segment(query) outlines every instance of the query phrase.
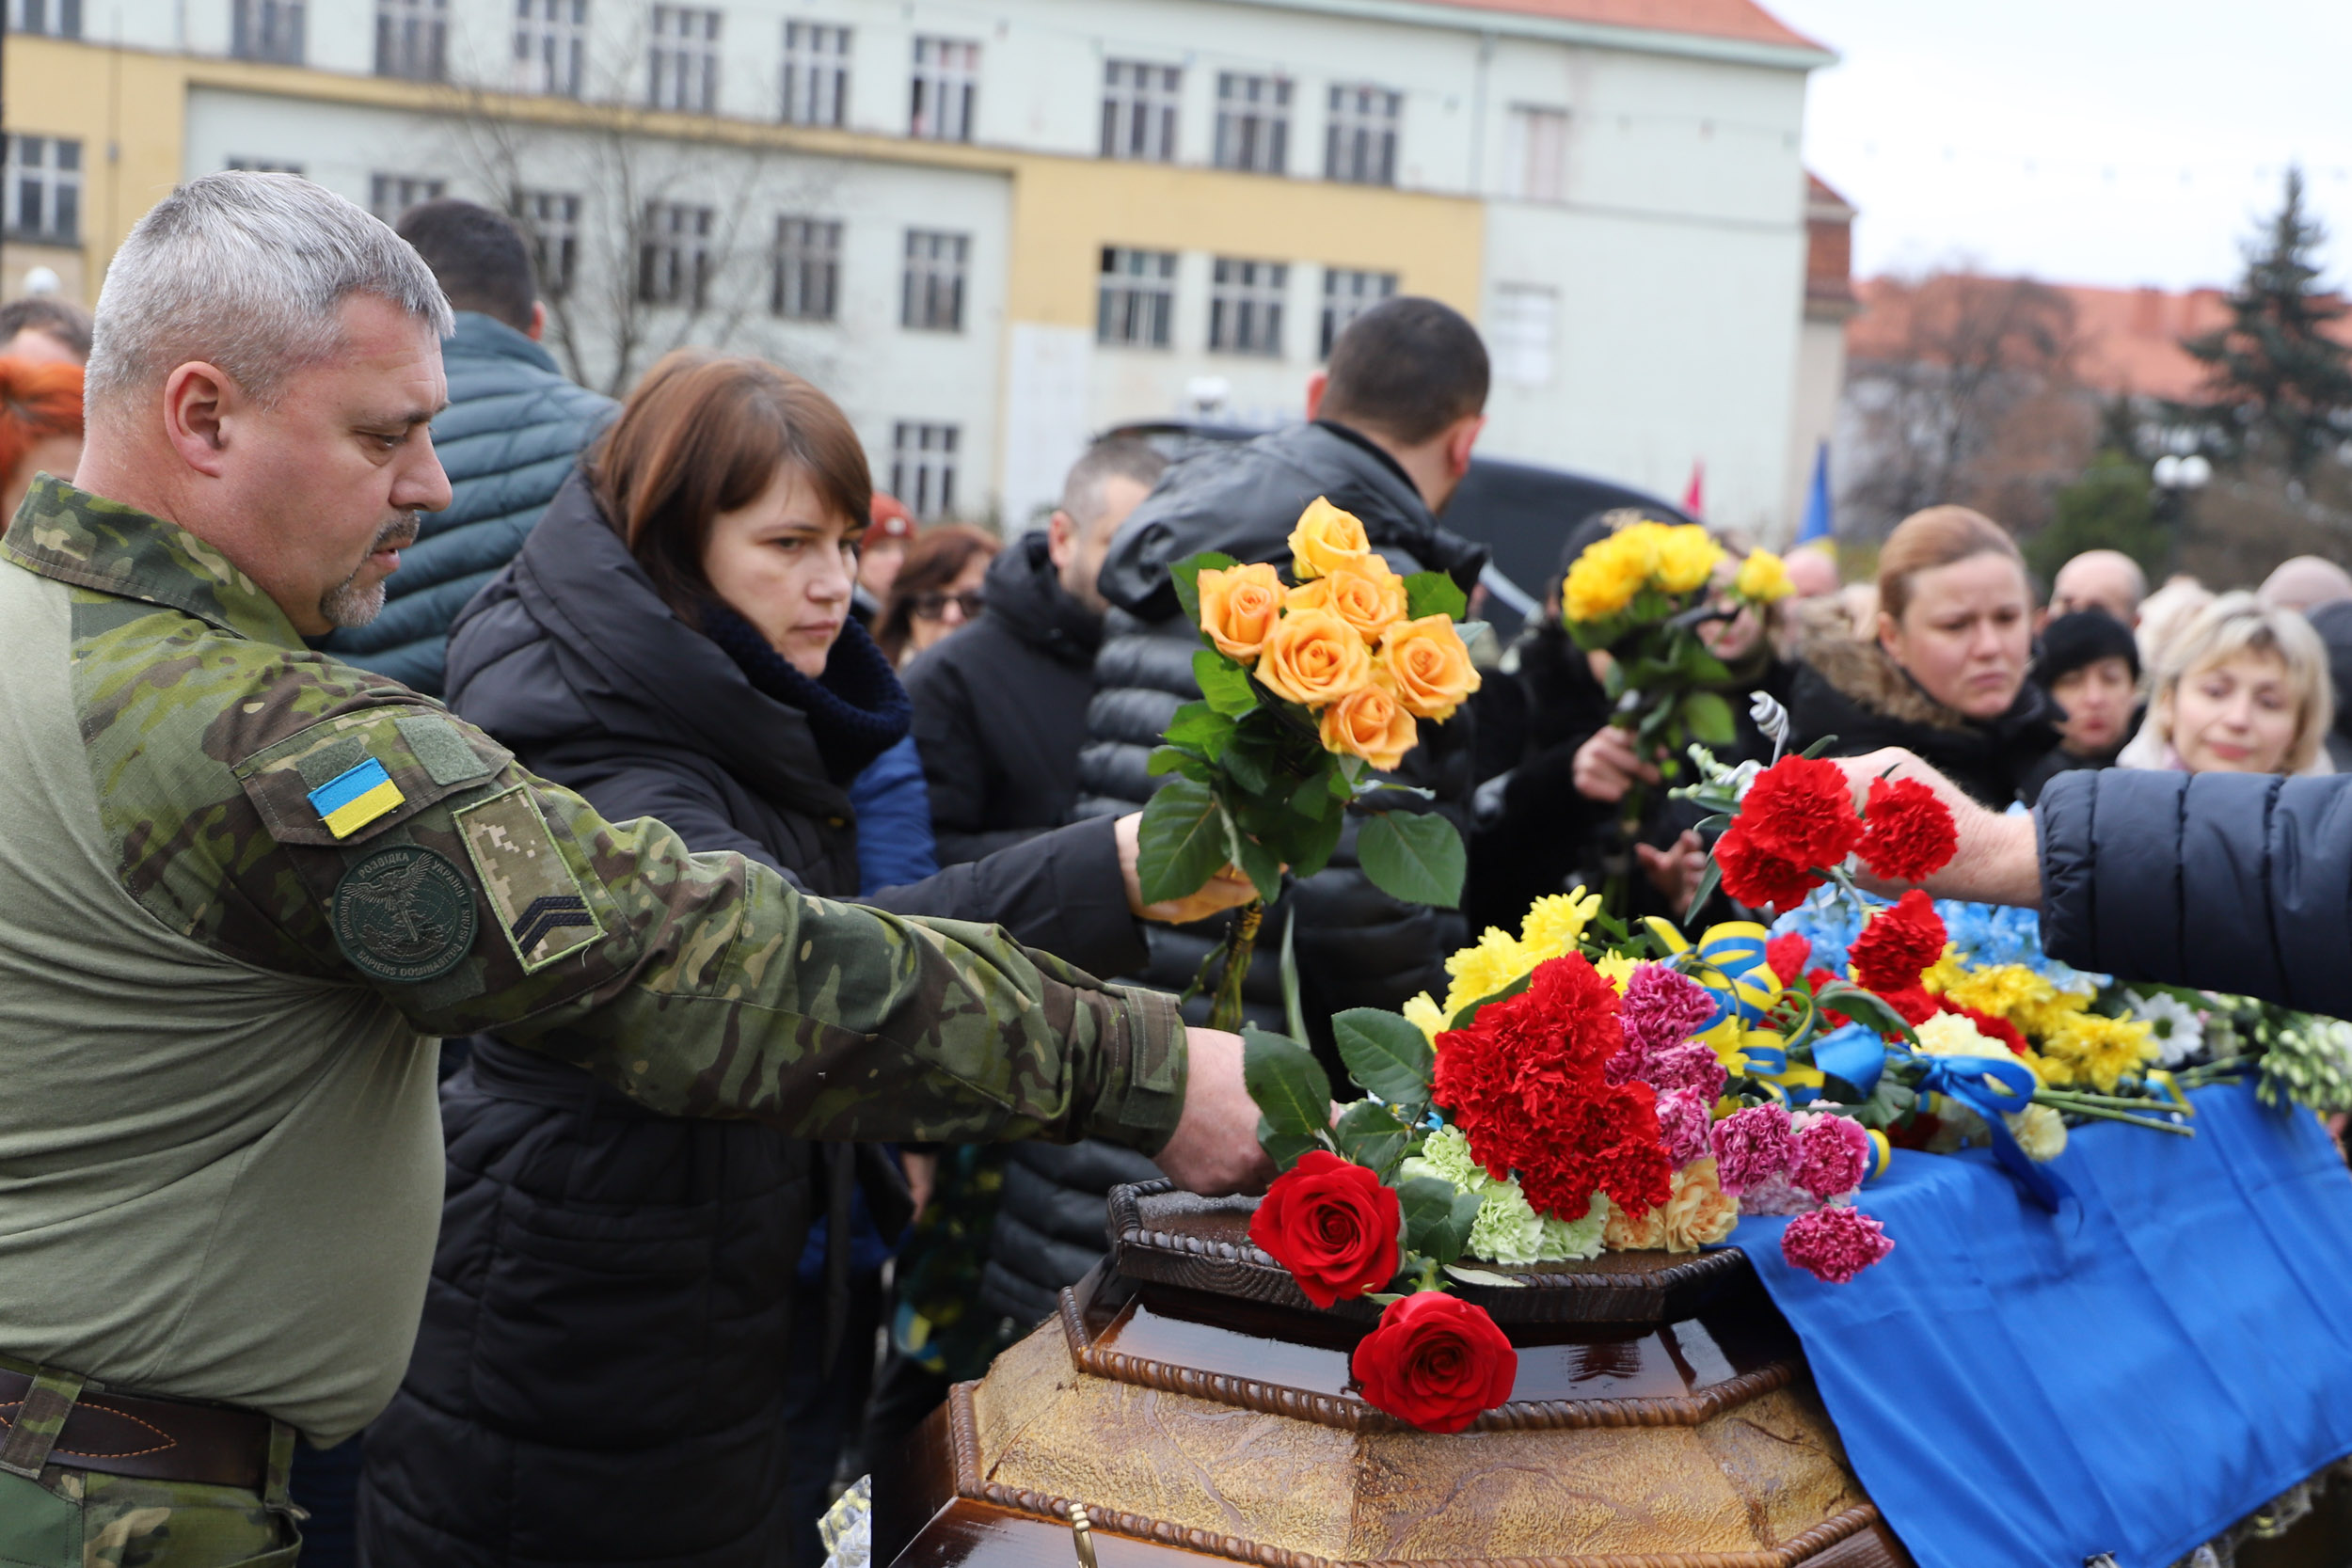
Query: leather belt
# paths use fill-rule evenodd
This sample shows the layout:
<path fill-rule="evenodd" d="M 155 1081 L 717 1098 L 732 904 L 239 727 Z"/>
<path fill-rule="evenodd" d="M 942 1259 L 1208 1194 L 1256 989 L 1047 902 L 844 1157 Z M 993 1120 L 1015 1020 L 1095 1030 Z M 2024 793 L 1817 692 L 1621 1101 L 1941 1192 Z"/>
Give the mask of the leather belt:
<path fill-rule="evenodd" d="M 111 1391 L 86 1390 L 71 1411 L 51 1451 L 51 1463 L 63 1467 L 140 1479 L 233 1487 L 261 1493 L 266 1484 L 273 1422 L 266 1416 L 235 1407 Z M 32 1376 L 0 1367 L 0 1428 L 11 1427 L 34 1384 Z"/>

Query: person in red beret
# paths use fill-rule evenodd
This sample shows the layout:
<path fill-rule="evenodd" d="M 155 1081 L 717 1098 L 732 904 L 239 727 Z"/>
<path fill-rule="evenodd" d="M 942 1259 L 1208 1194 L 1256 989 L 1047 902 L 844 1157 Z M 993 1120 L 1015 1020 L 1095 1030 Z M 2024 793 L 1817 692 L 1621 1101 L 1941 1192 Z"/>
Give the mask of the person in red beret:
<path fill-rule="evenodd" d="M 869 629 L 873 626 L 918 530 L 908 509 L 897 498 L 877 490 L 872 497 L 869 527 L 860 535 L 857 577 L 852 592 L 851 613 Z"/>

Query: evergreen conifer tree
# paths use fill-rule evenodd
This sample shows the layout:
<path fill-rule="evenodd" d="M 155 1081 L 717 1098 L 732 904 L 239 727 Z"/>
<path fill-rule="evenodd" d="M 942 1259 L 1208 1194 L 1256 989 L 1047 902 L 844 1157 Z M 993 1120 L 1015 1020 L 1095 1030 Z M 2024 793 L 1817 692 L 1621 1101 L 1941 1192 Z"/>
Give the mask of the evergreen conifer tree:
<path fill-rule="evenodd" d="M 2183 341 L 2183 348 L 2208 367 L 2207 400 L 2198 411 L 2218 427 L 2224 447 L 2236 455 L 2266 454 L 2298 476 L 2352 432 L 2352 350 L 2326 331 L 2346 313 L 2346 306 L 2319 288 L 2316 254 L 2326 236 L 2320 224 L 2305 214 L 2300 169 L 2289 166 L 2282 205 L 2264 234 L 2246 245 L 2247 271 L 2228 301 L 2233 320 L 2227 327 Z"/>

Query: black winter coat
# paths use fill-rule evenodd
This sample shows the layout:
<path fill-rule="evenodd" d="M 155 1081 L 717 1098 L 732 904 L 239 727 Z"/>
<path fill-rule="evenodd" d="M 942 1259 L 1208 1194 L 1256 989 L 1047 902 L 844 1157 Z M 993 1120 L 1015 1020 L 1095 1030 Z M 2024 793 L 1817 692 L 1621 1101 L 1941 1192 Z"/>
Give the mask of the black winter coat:
<path fill-rule="evenodd" d="M 554 1059 L 485 1039 L 443 1092 L 448 1166 L 444 1220 L 417 1348 L 400 1394 L 369 1432 L 361 1530 L 374 1566 L 629 1563 L 760 1568 L 787 1561 L 784 1390 L 789 1337 L 822 1330 L 791 1323 L 791 1294 L 811 1216 L 813 1166 L 838 1176 L 841 1162 L 761 1124 L 659 1117 Z M 755 689 L 734 659 L 672 614 L 575 478 L 514 562 L 461 616 L 451 645 L 452 705 L 542 773 L 579 790 L 613 820 L 657 816 L 698 851 L 734 849 L 774 866 L 818 895 L 854 896 L 857 861 L 846 782 L 827 771 L 806 716 Z M 906 913 L 1000 921 L 1024 940 L 1107 973 L 1142 958 L 1107 822 L 1069 830 L 868 901 Z M 837 1184 L 822 1197 L 839 1217 L 847 1196 Z"/>
<path fill-rule="evenodd" d="M 2116 978 L 2230 991 L 2338 1018 L 2352 1015 L 2352 777 L 2290 778 L 2237 773 L 2179 773 L 2114 768 L 2060 774 L 2050 781 L 2034 814 L 2042 843 L 2042 938 L 2052 958 Z"/>
<path fill-rule="evenodd" d="M 1078 754 L 1086 737 L 1086 710 L 1094 689 L 1093 664 L 1102 635 L 1101 619 L 1062 588 L 1041 531 L 1019 537 L 992 562 L 985 582 L 986 609 L 978 623 L 936 644 L 910 664 L 903 678 L 914 708 L 914 732 L 927 781 L 937 855 L 942 866 L 973 860 L 1069 821 L 1076 793 Z"/>
<path fill-rule="evenodd" d="M 1834 636 L 1808 643 L 1788 697 L 1792 750 L 1803 750 L 1827 735 L 1836 736 L 1826 755 L 1854 756 L 1885 747 L 1902 747 L 1917 754 L 1979 800 L 1999 811 L 2022 798 L 2046 753 L 2058 744 L 2062 711 L 2042 688 L 2028 679 L 2007 712 L 1988 722 L 1971 720 L 1926 694 L 1875 642 Z"/>

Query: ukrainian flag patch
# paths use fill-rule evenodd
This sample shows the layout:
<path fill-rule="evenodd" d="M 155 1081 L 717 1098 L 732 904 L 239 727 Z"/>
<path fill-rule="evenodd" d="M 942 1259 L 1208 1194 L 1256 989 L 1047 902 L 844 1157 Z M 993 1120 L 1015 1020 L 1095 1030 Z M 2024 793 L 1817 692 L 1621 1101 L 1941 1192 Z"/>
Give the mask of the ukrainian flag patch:
<path fill-rule="evenodd" d="M 328 831 L 339 840 L 346 837 L 401 806 L 406 800 L 379 761 L 370 757 L 308 793 L 308 799 Z"/>

